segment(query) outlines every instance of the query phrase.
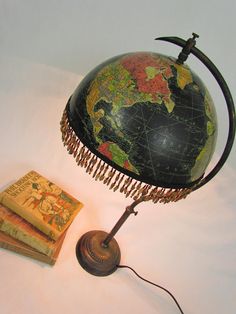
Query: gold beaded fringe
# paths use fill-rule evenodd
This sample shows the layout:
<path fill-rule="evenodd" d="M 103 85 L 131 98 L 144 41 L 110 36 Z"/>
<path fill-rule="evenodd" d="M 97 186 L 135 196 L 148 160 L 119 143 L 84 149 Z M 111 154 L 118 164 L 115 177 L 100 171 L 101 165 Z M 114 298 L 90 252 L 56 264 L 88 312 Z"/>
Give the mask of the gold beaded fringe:
<path fill-rule="evenodd" d="M 69 153 L 73 155 L 76 160 L 77 164 L 85 168 L 88 173 L 92 175 L 95 180 L 101 181 L 114 191 L 118 190 L 127 197 L 129 196 L 135 200 L 144 195 L 155 203 L 159 202 L 164 203 L 175 202 L 186 197 L 192 190 L 189 188 L 175 189 L 158 187 L 140 182 L 120 172 L 109 165 L 91 152 L 87 147 L 82 144 L 69 124 L 66 111 L 65 109 L 61 121 L 62 140 Z"/>

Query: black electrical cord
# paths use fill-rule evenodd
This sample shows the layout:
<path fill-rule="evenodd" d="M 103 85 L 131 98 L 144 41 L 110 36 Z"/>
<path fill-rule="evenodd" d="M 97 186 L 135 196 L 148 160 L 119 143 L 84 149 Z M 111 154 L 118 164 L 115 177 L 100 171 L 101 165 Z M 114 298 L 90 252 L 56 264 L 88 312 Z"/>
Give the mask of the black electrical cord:
<path fill-rule="evenodd" d="M 159 288 L 163 290 L 171 296 L 171 297 L 174 301 L 178 308 L 181 313 L 181 314 L 185 314 L 184 313 L 180 306 L 178 302 L 172 293 L 165 288 L 150 281 L 142 277 L 132 268 L 128 266 L 124 265 L 117 265 L 118 268 L 127 268 L 134 272 L 134 274 L 142 280 Z"/>

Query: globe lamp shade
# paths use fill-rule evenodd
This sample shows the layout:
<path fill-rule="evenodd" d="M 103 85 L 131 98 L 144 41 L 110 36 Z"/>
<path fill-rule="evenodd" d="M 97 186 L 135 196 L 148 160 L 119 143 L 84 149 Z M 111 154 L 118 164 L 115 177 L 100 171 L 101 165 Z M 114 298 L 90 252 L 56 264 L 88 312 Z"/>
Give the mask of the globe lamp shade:
<path fill-rule="evenodd" d="M 187 41 L 175 37 L 159 38 L 184 47 L 177 59 L 154 52 L 132 52 L 113 57 L 99 65 L 88 74 L 84 78 L 70 98 L 64 111 L 61 123 L 62 139 L 70 154 L 74 154 L 77 164 L 83 167 L 97 180 L 101 181 L 114 191 L 118 190 L 126 196 L 138 200 L 144 196 L 146 200 L 166 203 L 179 200 L 186 197 L 191 192 L 209 181 L 219 170 L 227 158 L 233 143 L 235 128 L 235 113 L 232 98 L 225 82 L 219 72 L 208 58 L 195 47 L 195 35 Z M 196 56 L 206 65 L 218 82 L 224 94 L 228 108 L 229 118 L 229 131 L 227 143 L 221 159 L 211 173 L 205 177 L 205 172 L 214 152 L 217 136 L 217 120 L 213 101 L 206 87 L 200 78 L 184 63 L 190 52 Z M 92 234 L 89 241 L 97 241 Z"/>

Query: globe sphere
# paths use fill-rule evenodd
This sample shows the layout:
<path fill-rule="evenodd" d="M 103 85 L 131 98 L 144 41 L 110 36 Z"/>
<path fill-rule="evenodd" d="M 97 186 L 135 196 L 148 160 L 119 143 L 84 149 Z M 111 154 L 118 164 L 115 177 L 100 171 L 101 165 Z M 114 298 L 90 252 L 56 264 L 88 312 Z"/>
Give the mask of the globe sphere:
<path fill-rule="evenodd" d="M 78 137 L 94 154 L 119 171 L 133 178 L 151 185 L 174 188 L 182 188 L 194 186 L 203 176 L 214 151 L 217 133 L 217 121 L 213 101 L 207 89 L 199 77 L 186 65 L 177 64 L 175 59 L 157 53 L 147 52 L 136 52 L 120 55 L 112 58 L 99 65 L 84 78 L 71 97 L 68 104 L 68 116 L 70 124 Z"/>

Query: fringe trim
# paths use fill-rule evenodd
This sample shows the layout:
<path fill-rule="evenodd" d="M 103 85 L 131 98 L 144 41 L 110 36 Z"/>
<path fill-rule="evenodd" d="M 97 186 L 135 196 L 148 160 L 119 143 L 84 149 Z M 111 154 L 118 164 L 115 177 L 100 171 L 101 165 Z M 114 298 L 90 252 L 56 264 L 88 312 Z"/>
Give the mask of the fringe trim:
<path fill-rule="evenodd" d="M 140 182 L 120 172 L 103 161 L 89 150 L 86 146 L 82 144 L 69 124 L 65 108 L 62 118 L 61 123 L 62 140 L 67 149 L 68 152 L 74 156 L 78 165 L 86 169 L 86 172 L 92 175 L 95 180 L 101 181 L 112 190 L 115 191 L 119 190 L 122 193 L 127 197 L 131 197 L 135 200 L 142 196 L 146 196 L 148 200 L 151 200 L 155 203 L 164 203 L 175 202 L 185 198 L 189 194 L 193 191 L 191 188 L 174 189 L 158 187 Z"/>

